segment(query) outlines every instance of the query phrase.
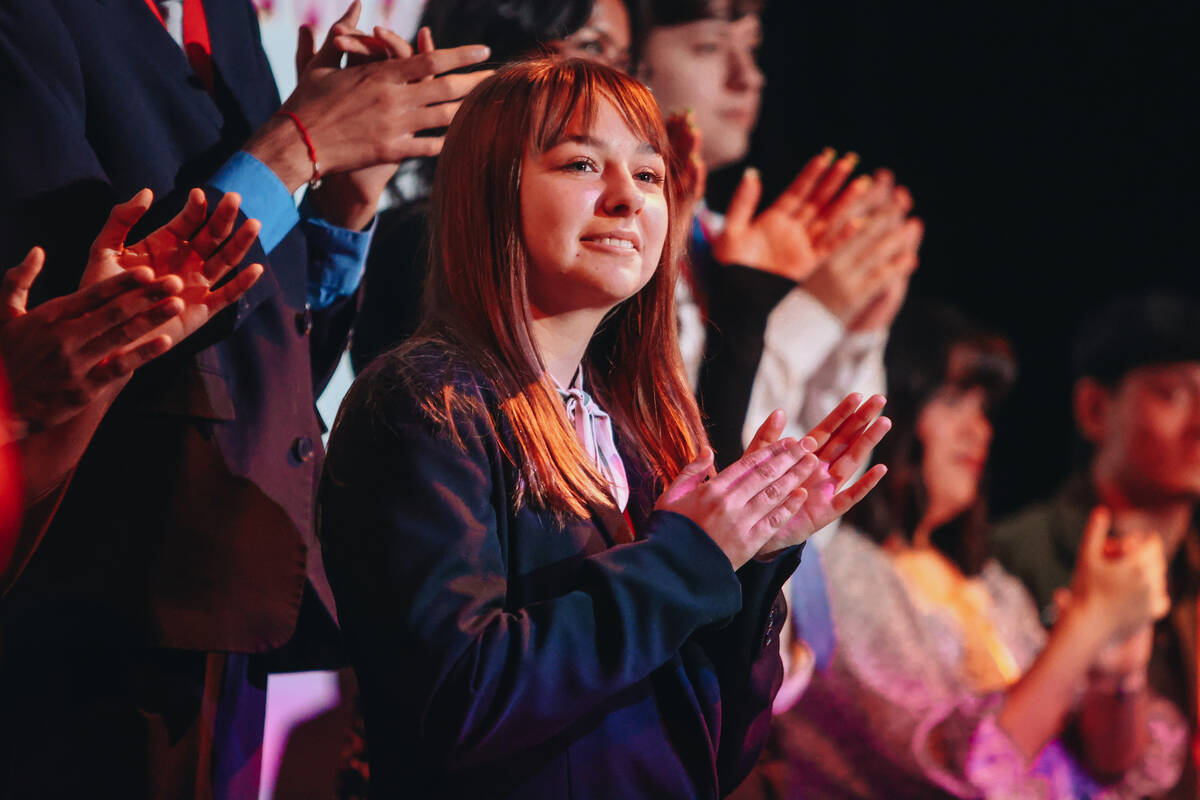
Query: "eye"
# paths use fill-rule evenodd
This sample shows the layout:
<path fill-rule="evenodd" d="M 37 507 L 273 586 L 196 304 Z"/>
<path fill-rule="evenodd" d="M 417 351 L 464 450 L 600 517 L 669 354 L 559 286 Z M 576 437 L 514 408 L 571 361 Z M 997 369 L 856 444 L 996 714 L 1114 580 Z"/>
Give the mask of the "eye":
<path fill-rule="evenodd" d="M 584 173 L 598 171 L 596 165 L 591 159 L 581 157 L 573 159 L 561 167 L 562 171 Z"/>
<path fill-rule="evenodd" d="M 721 43 L 714 40 L 708 41 L 701 41 L 694 44 L 691 49 L 694 54 L 700 56 L 707 56 L 716 55 L 721 52 Z"/>
<path fill-rule="evenodd" d="M 648 168 L 639 170 L 634 173 L 635 179 L 641 182 L 656 185 L 660 185 L 664 183 L 664 178 L 661 174 L 654 170 Z"/>
<path fill-rule="evenodd" d="M 605 51 L 603 43 L 597 39 L 591 39 L 578 42 L 577 46 L 578 50 L 598 57 L 604 55 Z"/>

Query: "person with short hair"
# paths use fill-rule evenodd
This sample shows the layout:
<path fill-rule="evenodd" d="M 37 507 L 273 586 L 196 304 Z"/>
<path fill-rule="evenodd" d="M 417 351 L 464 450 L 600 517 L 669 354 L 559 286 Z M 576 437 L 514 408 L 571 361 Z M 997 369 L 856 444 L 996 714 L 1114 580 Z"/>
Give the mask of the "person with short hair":
<path fill-rule="evenodd" d="M 1197 604 L 1200 600 L 1200 540 L 1197 521 L 1200 496 L 1200 302 L 1186 294 L 1151 291 L 1117 299 L 1089 313 L 1077 332 L 1073 350 L 1073 413 L 1085 454 L 1078 469 L 1056 495 L 996 524 L 995 551 L 1002 564 L 1023 581 L 1035 599 L 1044 625 L 1055 624 L 1063 597 L 1071 590 L 1071 564 L 1079 548 L 1089 508 L 1100 502 L 1112 509 L 1116 536 L 1147 530 L 1159 534 L 1167 557 L 1171 608 L 1167 616 L 1145 632 L 1143 646 L 1154 649 L 1146 667 L 1128 679 L 1133 686 L 1145 683 L 1177 704 L 1190 719 L 1193 741 L 1197 722 Z M 1180 783 L 1161 797 L 1194 798 L 1198 790 L 1195 758 L 1189 758 Z"/>

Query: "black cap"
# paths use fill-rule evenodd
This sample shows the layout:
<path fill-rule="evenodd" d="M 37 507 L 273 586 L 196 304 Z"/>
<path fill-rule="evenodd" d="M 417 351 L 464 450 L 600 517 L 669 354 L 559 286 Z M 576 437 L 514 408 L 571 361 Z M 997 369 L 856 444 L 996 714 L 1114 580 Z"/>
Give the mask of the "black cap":
<path fill-rule="evenodd" d="M 1090 377 L 1110 385 L 1117 382 L 1133 369 L 1149 365 L 1200 360 L 1200 301 L 1184 293 L 1157 290 L 1119 298 L 1089 313 L 1078 330 L 1074 343 L 1072 364 L 1074 379 Z"/>

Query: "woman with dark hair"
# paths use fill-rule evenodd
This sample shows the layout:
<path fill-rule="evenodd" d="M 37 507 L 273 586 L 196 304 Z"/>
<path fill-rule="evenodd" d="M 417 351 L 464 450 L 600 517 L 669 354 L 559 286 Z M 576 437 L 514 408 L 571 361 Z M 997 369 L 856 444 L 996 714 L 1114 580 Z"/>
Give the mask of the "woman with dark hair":
<path fill-rule="evenodd" d="M 529 62 L 500 69 L 467 98 L 447 134 L 433 194 L 434 261 L 426 315 L 415 339 L 375 361 L 350 390 L 334 427 L 319 497 L 325 557 L 347 646 L 361 685 L 376 797 L 711 798 L 731 790 L 750 768 L 760 745 L 780 671 L 776 634 L 784 612 L 778 590 L 799 559 L 799 542 L 863 496 L 884 472 L 879 467 L 838 493 L 889 426 L 878 414 L 884 400 L 849 398 L 807 440 L 767 442 L 709 480 L 713 458 L 681 368 L 672 303 L 680 226 L 663 122 L 646 88 L 616 70 L 578 60 Z"/>
<path fill-rule="evenodd" d="M 1142 797 L 1172 785 L 1184 758 L 1185 732 L 1177 711 L 1145 689 L 1146 631 L 1166 610 L 1165 571 L 1160 541 L 1151 534 L 1108 540 L 1108 513 L 1095 510 L 1077 566 L 1072 596 L 1064 605 L 1058 625 L 1046 636 L 1028 592 L 989 556 L 985 507 L 981 490 L 992 434 L 989 412 L 1014 379 L 1014 364 L 1006 341 L 983 333 L 949 308 L 917 305 L 900 314 L 887 349 L 887 375 L 896 430 L 876 452 L 889 468 L 889 482 L 851 514 L 822 553 L 836 643 L 831 661 L 816 673 L 795 707 L 777 718 L 780 749 L 786 760 L 788 796 L 811 798 L 981 797 L 1025 798 Z"/>
<path fill-rule="evenodd" d="M 519 0 L 501 3 L 490 0 L 439 0 L 427 4 L 421 22 L 441 48 L 453 42 L 486 44 L 492 55 L 482 67 L 495 67 L 512 61 L 548 53 L 590 59 L 625 71 L 633 65 L 637 18 L 622 0 Z M 354 368 L 360 372 L 372 358 L 412 335 L 419 321 L 427 264 L 427 201 L 435 163 L 433 158 L 407 162 L 392 184 L 398 205 L 382 213 L 366 267 L 363 301 L 350 351 Z"/>

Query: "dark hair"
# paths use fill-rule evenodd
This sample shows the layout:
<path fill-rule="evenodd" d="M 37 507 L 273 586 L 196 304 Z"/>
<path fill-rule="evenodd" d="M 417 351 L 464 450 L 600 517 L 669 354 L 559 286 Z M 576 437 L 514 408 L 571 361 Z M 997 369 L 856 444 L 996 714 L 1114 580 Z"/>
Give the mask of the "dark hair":
<path fill-rule="evenodd" d="M 879 543 L 894 533 L 909 539 L 927 511 L 928 498 L 922 475 L 923 446 L 917 434 L 917 421 L 923 409 L 944 386 L 985 389 L 989 410 L 1003 397 L 1015 379 L 1016 367 L 1007 341 L 976 326 L 957 310 L 944 305 L 925 302 L 909 302 L 893 325 L 885 355 L 888 403 L 887 413 L 893 422 L 893 429 L 876 450 L 876 457 L 889 468 L 887 480 L 847 515 L 850 522 Z M 932 533 L 932 543 L 967 575 L 978 574 L 988 556 L 986 503 L 981 492 L 973 506 Z"/>
<path fill-rule="evenodd" d="M 678 25 L 707 19 L 736 20 L 748 15 L 760 15 L 765 5 L 765 0 L 638 0 L 639 14 L 649 27 Z"/>
<path fill-rule="evenodd" d="M 1072 352 L 1072 373 L 1075 381 L 1088 376 L 1109 387 L 1118 383 L 1130 371 L 1143 366 L 1185 361 L 1200 361 L 1200 302 L 1195 298 L 1182 293 L 1153 290 L 1130 296 L 1120 297 L 1090 312 L 1077 331 Z"/>

